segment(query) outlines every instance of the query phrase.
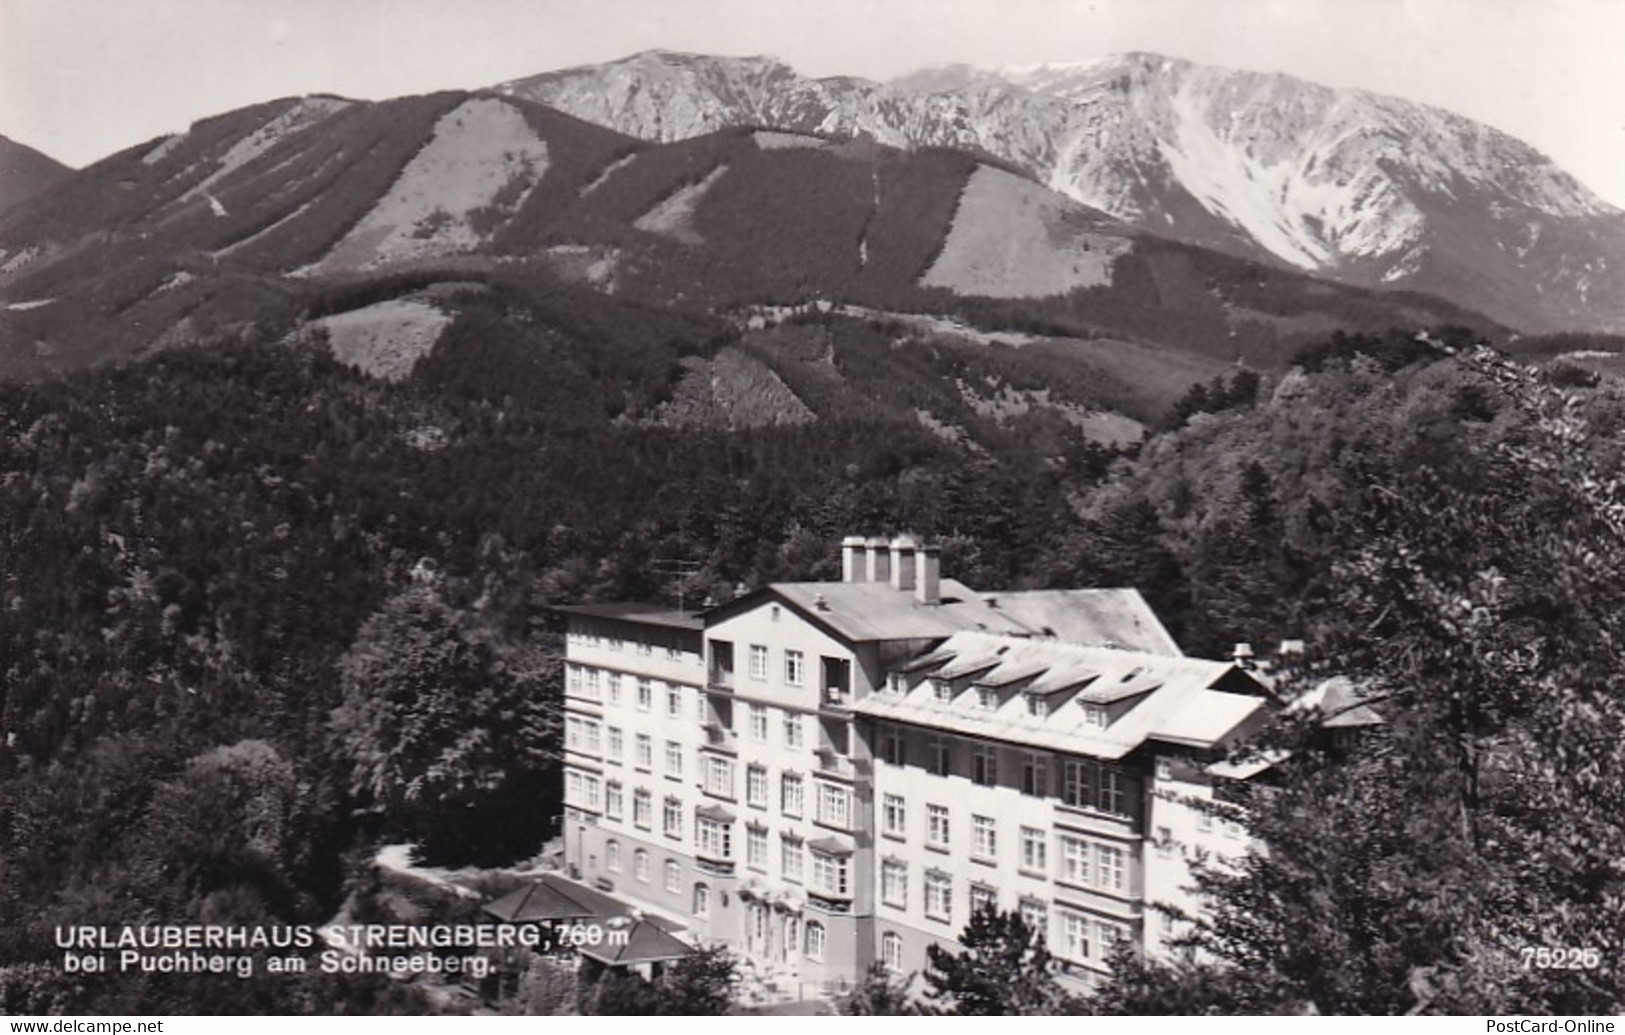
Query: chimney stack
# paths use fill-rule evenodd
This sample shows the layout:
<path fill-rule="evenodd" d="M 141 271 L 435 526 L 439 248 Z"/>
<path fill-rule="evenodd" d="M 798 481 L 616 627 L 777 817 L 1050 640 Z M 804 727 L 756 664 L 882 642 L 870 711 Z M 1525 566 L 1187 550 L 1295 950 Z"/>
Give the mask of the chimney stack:
<path fill-rule="evenodd" d="M 911 536 L 897 536 L 890 542 L 891 583 L 894 589 L 904 592 L 912 591 L 915 587 L 916 579 L 916 551 L 919 545 Z"/>
<path fill-rule="evenodd" d="M 884 585 L 890 581 L 890 557 L 888 541 L 882 538 L 872 538 L 867 541 L 867 560 L 866 581 Z"/>
<path fill-rule="evenodd" d="M 1251 669 L 1255 667 L 1254 658 L 1254 652 L 1250 644 L 1237 642 L 1234 648 L 1232 658 L 1237 667 L 1244 669 Z"/>
<path fill-rule="evenodd" d="M 866 539 L 861 536 L 846 536 L 842 542 L 842 581 L 846 583 L 864 582 L 867 576 L 866 565 Z"/>
<path fill-rule="evenodd" d="M 915 589 L 917 603 L 928 605 L 941 604 L 939 547 L 932 545 L 924 545 L 919 548 L 917 555 L 917 580 Z"/>

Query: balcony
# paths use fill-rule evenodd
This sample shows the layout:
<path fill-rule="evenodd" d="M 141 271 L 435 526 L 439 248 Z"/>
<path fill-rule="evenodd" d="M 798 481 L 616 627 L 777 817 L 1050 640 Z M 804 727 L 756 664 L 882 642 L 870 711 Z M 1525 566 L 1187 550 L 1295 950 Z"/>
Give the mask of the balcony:
<path fill-rule="evenodd" d="M 853 761 L 840 753 L 831 745 L 826 744 L 820 746 L 815 753 L 818 760 L 817 771 L 820 775 L 828 775 L 852 781 L 858 774 L 857 767 Z"/>
<path fill-rule="evenodd" d="M 715 858 L 697 854 L 694 865 L 697 871 L 713 876 L 722 877 L 733 876 L 735 871 L 735 863 L 731 860 Z"/>
<path fill-rule="evenodd" d="M 829 713 L 837 714 L 843 716 L 847 715 L 852 707 L 853 697 L 847 690 L 838 686 L 830 686 L 825 688 L 820 700 L 820 710 Z"/>
<path fill-rule="evenodd" d="M 729 693 L 734 692 L 735 684 L 735 673 L 730 669 L 723 669 L 714 667 L 708 672 L 707 689 L 714 692 Z"/>
<path fill-rule="evenodd" d="M 813 908 L 825 913 L 838 915 L 851 913 L 853 909 L 853 903 L 849 895 L 837 897 L 826 892 L 808 892 L 808 905 Z"/>
<path fill-rule="evenodd" d="M 737 754 L 737 746 L 738 734 L 716 722 L 709 722 L 703 728 L 705 736 L 705 748 L 733 754 Z"/>
<path fill-rule="evenodd" d="M 727 641 L 715 640 L 710 643 L 707 671 L 708 689 L 731 693 L 735 684 L 733 645 Z"/>

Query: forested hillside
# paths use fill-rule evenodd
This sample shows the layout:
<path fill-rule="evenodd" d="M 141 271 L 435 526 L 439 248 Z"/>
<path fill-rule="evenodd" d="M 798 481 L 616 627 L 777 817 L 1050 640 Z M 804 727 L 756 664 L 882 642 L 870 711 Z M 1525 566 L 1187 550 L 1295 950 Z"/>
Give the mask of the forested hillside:
<path fill-rule="evenodd" d="M 909 529 L 942 542 L 944 570 L 976 587 L 1137 585 L 1193 654 L 1290 636 L 1365 647 L 1350 662 L 1370 668 L 1386 643 L 1411 652 L 1418 695 L 1449 674 L 1450 649 L 1352 588 L 1384 586 L 1387 550 L 1438 576 L 1440 601 L 1503 583 L 1538 594 L 1524 605 L 1555 629 L 1568 619 L 1603 622 L 1583 593 L 1601 587 L 1586 550 L 1612 564 L 1617 528 L 1561 525 L 1572 545 L 1529 556 L 1498 532 L 1552 519 L 1540 503 L 1557 454 L 1528 450 L 1549 417 L 1541 378 L 1462 360 L 1463 338 L 1335 337 L 1278 378 L 1220 376 L 1186 395 L 1170 427 L 1120 455 L 1058 425 L 1036 436 L 961 403 L 967 436 L 943 435 L 914 411 L 950 405 L 954 383 L 996 377 L 1025 390 L 998 350 L 935 353 L 853 320 L 785 324 L 751 345 L 723 325 L 655 312 L 516 302 L 496 292 L 469 309 L 404 381 L 376 381 L 338 364 L 318 342 L 178 348 L 139 363 L 0 388 L 0 725 L 0 1007 L 27 1012 L 385 1008 L 398 991 L 263 975 L 243 987 L 202 978 L 64 976 L 50 930 L 63 924 L 324 922 L 343 901 L 365 847 L 380 838 L 419 838 L 431 859 L 503 860 L 534 850 L 548 831 L 558 792 L 553 750 L 558 646 L 550 604 L 669 595 L 653 560 L 680 557 L 700 564 L 687 599 L 717 598 L 770 579 L 833 576 L 838 538 L 849 532 Z M 644 420 L 673 398 L 685 361 L 746 344 L 820 415 L 811 423 L 718 430 Z M 1617 471 L 1625 397 L 1612 382 L 1571 388 L 1564 412 L 1586 423 L 1569 454 L 1599 486 Z M 466 753 L 443 721 L 409 742 L 391 740 L 410 704 L 444 692 L 493 751 Z M 1575 713 L 1589 743 L 1620 728 L 1616 672 Z M 1539 717 L 1534 701 L 1559 692 L 1540 655 L 1505 707 Z M 1618 791 L 1618 753 L 1582 756 L 1598 793 Z M 1577 859 L 1599 901 L 1618 902 L 1619 876 Z M 436 782 L 402 796 L 394 765 L 436 766 Z M 816 336 L 820 363 L 790 363 L 797 337 Z M 835 392 L 826 375 L 865 388 L 865 406 Z M 1401 862 L 1416 845 L 1385 845 Z"/>

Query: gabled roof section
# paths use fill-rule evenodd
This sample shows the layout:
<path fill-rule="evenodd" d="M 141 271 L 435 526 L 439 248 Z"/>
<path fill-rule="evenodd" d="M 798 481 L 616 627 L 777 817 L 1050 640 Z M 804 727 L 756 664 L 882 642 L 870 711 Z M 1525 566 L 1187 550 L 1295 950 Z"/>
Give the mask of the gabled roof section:
<path fill-rule="evenodd" d="M 702 630 L 704 625 L 702 616 L 695 612 L 674 610 L 659 604 L 636 602 L 612 602 L 608 603 L 555 606 L 553 610 L 566 614 L 623 621 L 674 628 L 697 632 Z"/>
<path fill-rule="evenodd" d="M 570 895 L 567 891 L 538 880 L 519 888 L 485 905 L 483 910 L 489 915 L 508 922 L 523 923 L 554 922 L 590 919 L 597 915 L 596 907 Z"/>
<path fill-rule="evenodd" d="M 944 665 L 932 674 L 934 679 L 953 680 L 972 676 L 991 675 L 993 671 L 1001 666 L 1001 660 L 998 656 L 978 655 L 958 657 Z"/>
<path fill-rule="evenodd" d="M 679 960 L 693 953 L 693 948 L 661 928 L 647 917 L 634 915 L 606 923 L 611 932 L 625 933 L 624 942 L 618 936 L 598 945 L 584 945 L 577 950 L 580 954 L 614 967 Z"/>
<path fill-rule="evenodd" d="M 888 583 L 804 582 L 777 582 L 705 613 L 708 626 L 772 600 L 782 602 L 834 635 L 851 642 L 942 638 L 966 631 L 1055 640 L 1081 645 L 1118 648 L 1163 656 L 1181 657 L 1181 650 L 1136 589 L 1052 590 L 978 593 L 957 580 L 942 579 L 939 604 L 922 604 L 912 592 L 895 588 Z M 933 663 L 935 659 L 921 658 L 919 664 Z"/>
<path fill-rule="evenodd" d="M 978 629 L 1019 635 L 1028 632 L 1023 626 L 982 603 L 973 591 L 955 580 L 943 579 L 940 604 L 921 604 L 913 593 L 897 589 L 886 583 L 800 582 L 775 583 L 706 613 L 709 626 L 774 599 L 788 605 L 814 624 L 849 642 L 942 638 L 964 630 Z"/>
<path fill-rule="evenodd" d="M 487 904 L 483 910 L 489 915 L 514 923 L 595 919 L 605 924 L 616 919 L 634 917 L 635 909 L 610 895 L 557 874 L 549 873 Z M 643 921 L 665 930 L 682 929 L 681 926 L 657 917 L 642 917 Z"/>
<path fill-rule="evenodd" d="M 1355 728 L 1383 725 L 1385 721 L 1378 712 L 1366 703 L 1366 695 L 1354 681 L 1345 676 L 1335 676 L 1322 681 L 1292 702 L 1288 707 L 1291 712 L 1317 708 L 1323 716 L 1321 726 L 1328 729 Z"/>
<path fill-rule="evenodd" d="M 1034 715 L 1019 695 L 992 709 L 966 697 L 940 702 L 924 680 L 905 694 L 878 692 L 854 704 L 853 711 L 870 717 L 1023 746 L 1115 759 L 1152 740 L 1202 748 L 1224 745 L 1249 731 L 1266 716 L 1270 705 L 1263 689 L 1232 663 L 977 632 L 962 632 L 949 637 L 934 653 L 951 652 L 958 658 L 997 658 L 999 663 L 978 679 L 998 681 L 1006 669 L 1023 676 L 1041 668 L 1026 691 L 1051 697 L 1044 715 Z M 1116 703 L 1135 699 L 1104 728 L 1092 724 L 1078 701 Z M 1233 688 L 1256 687 L 1256 694 L 1215 689 L 1220 683 Z"/>
<path fill-rule="evenodd" d="M 985 594 L 984 599 L 994 599 L 995 606 L 1035 635 L 1048 636 L 1069 643 L 1093 646 L 1108 646 L 1166 656 L 1179 656 L 1183 653 L 1137 589 L 1108 588 L 1103 589 L 1046 590 Z"/>
<path fill-rule="evenodd" d="M 974 684 L 992 689 L 1002 689 L 1036 677 L 1048 671 L 1048 667 L 1039 660 L 1034 659 L 1025 663 L 1017 662 L 1007 662 L 999 664 L 994 670 L 987 672 L 976 679 Z"/>

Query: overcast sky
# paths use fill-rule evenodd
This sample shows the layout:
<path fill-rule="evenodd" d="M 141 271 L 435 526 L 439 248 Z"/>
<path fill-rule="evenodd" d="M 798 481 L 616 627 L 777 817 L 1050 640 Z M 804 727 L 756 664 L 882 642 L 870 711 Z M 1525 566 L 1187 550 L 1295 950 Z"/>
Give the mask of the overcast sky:
<path fill-rule="evenodd" d="M 1152 51 L 1235 68 L 1285 72 L 1335 86 L 1362 87 L 1442 106 L 1503 129 L 1534 144 L 1615 204 L 1625 203 L 1625 0 L 794 0 L 0 0 L 0 132 L 77 166 L 217 113 L 262 100 L 317 91 L 373 99 L 451 88 L 469 88 L 656 47 L 724 54 L 775 54 L 808 75 L 857 74 L 883 79 L 924 65 L 957 62 L 991 65 L 1083 60 L 1126 50 Z"/>

